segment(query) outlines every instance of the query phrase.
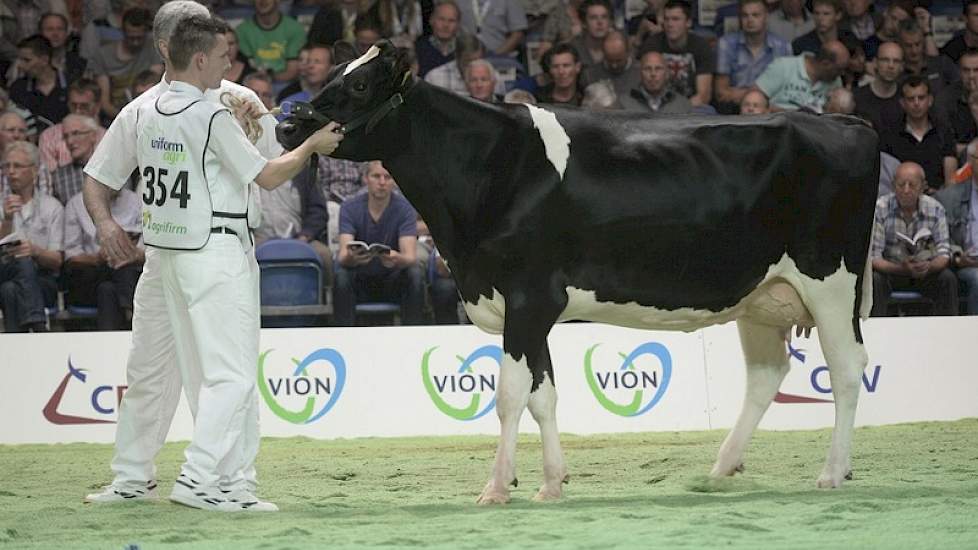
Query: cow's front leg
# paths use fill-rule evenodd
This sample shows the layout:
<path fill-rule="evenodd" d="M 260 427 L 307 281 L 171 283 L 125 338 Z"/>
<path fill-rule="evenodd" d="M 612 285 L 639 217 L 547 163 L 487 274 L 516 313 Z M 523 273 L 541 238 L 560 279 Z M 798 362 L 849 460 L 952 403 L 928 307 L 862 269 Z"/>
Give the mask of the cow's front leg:
<path fill-rule="evenodd" d="M 499 382 L 496 392 L 496 407 L 501 426 L 501 432 L 491 476 L 477 502 L 481 504 L 504 504 L 509 502 L 510 498 L 509 486 L 518 484 L 515 473 L 515 456 L 519 421 L 529 399 L 532 380 L 525 355 L 518 361 L 508 354 L 504 354 L 501 369 Z"/>
<path fill-rule="evenodd" d="M 555 387 L 553 383 L 553 372 L 550 362 L 549 351 L 545 343 L 544 348 L 539 361 L 546 361 L 543 381 L 530 395 L 528 407 L 531 413 L 538 424 L 542 441 L 544 466 L 543 464 L 544 482 L 534 499 L 538 501 L 544 501 L 558 499 L 562 496 L 562 486 L 569 479 L 561 448 L 556 420 L 556 407 L 557 397 Z"/>

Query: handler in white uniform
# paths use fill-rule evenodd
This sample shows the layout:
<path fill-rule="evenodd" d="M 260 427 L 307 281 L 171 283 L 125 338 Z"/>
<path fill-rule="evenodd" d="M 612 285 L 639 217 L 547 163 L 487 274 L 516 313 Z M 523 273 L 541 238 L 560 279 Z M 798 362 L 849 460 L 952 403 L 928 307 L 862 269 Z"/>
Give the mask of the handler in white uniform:
<path fill-rule="evenodd" d="M 170 91 L 164 82 L 127 107 L 111 129 L 85 172 L 117 189 L 134 166 L 136 125 L 140 130 L 141 170 L 145 183 L 147 263 L 136 294 L 132 349 L 128 366 L 129 389 L 121 407 L 113 469 L 116 475 L 113 484 L 86 500 L 98 502 L 116 502 L 155 496 L 153 460 L 163 442 L 179 396 L 180 378 L 173 365 L 176 354 L 192 410 L 201 408 L 184 472 L 187 485 L 175 488 L 174 498 L 196 507 L 223 508 L 222 494 L 216 490 L 218 482 L 240 481 L 242 469 L 251 466 L 257 446 L 257 398 L 254 387 L 258 334 L 257 271 L 244 218 L 248 196 L 246 183 L 257 173 L 259 184 L 272 188 L 292 175 L 313 151 L 331 153 L 340 137 L 328 131 L 318 134 L 298 150 L 266 165 L 227 111 L 203 100 L 202 88 L 218 85 L 224 66 L 214 60 L 225 42 L 222 34 L 210 54 L 196 52 L 188 69 L 197 88 L 179 82 Z M 86 202 L 99 228 L 100 238 L 110 259 L 127 256 L 114 222 L 104 216 L 104 187 L 89 179 L 85 185 Z M 258 502 L 246 487 L 232 487 L 226 499 L 246 504 L 271 504 Z M 168 107 L 183 102 L 187 108 L 178 113 Z M 164 250 L 160 248 L 201 248 L 195 251 Z M 190 315 L 185 303 L 194 302 L 194 315 Z M 210 217 L 213 210 L 233 217 Z M 205 383 L 198 396 L 196 388 L 201 379 Z M 200 116 L 207 119 L 201 131 Z"/>

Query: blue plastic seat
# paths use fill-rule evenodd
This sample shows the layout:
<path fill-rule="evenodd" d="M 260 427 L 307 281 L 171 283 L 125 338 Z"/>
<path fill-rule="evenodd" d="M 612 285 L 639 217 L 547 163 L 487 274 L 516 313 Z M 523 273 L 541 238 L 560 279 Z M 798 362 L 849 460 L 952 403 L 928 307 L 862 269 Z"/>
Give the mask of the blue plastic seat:
<path fill-rule="evenodd" d="M 314 316 L 300 314 L 299 307 L 314 305 L 319 306 L 323 304 L 323 269 L 320 257 L 308 243 L 295 239 L 273 239 L 263 243 L 256 248 L 256 255 L 260 270 L 260 300 L 262 306 L 293 306 L 297 308 L 295 316 L 286 314 L 276 326 L 305 326 L 313 324 Z"/>

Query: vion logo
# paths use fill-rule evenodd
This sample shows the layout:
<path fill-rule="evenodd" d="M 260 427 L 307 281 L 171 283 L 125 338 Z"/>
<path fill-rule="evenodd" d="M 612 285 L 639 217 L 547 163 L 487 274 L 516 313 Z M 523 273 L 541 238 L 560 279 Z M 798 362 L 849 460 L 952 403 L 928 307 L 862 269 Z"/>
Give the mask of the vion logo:
<path fill-rule="evenodd" d="M 809 379 L 812 389 L 819 394 L 831 394 L 832 391 L 829 378 L 829 368 L 825 364 L 811 369 Z M 774 398 L 774 402 L 791 404 L 806 403 L 832 403 L 834 400 L 787 393 L 783 393 L 779 391 Z M 862 376 L 863 386 L 868 393 L 875 393 L 878 387 L 882 366 L 874 365 L 871 377 L 864 372 Z M 789 360 L 795 360 L 804 365 L 807 359 L 806 350 L 800 348 L 796 349 L 787 343 Z"/>
<path fill-rule="evenodd" d="M 587 383 L 600 405 L 613 414 L 628 417 L 638 416 L 647 412 L 661 400 L 669 385 L 672 371 L 672 359 L 667 347 L 657 342 L 648 342 L 638 346 L 628 354 L 618 352 L 619 364 L 610 354 L 600 355 L 596 352 L 601 344 L 596 344 L 588 349 L 584 357 L 585 375 Z"/>
<path fill-rule="evenodd" d="M 68 361 L 68 371 L 46 404 L 42 411 L 45 418 L 53 424 L 60 425 L 87 424 L 108 424 L 115 423 L 115 420 L 65 414 L 60 411 L 63 402 L 69 385 L 73 381 L 77 381 L 83 384 L 87 383 L 88 376 L 86 369 L 79 369 L 74 367 L 69 356 Z M 127 386 L 98 385 L 93 388 L 87 400 L 93 411 L 103 416 L 114 414 L 122 399 Z"/>
<path fill-rule="evenodd" d="M 346 366 L 342 355 L 334 349 L 320 349 L 311 353 L 301 360 L 292 357 L 293 368 L 290 376 L 274 376 L 266 373 L 266 360 L 274 350 L 270 349 L 260 355 L 258 367 L 258 388 L 265 402 L 275 415 L 288 422 L 295 424 L 310 424 L 322 418 L 336 403 L 342 393 L 346 378 Z"/>
<path fill-rule="evenodd" d="M 494 408 L 496 383 L 499 369 L 502 359 L 502 349 L 496 345 L 486 345 L 475 350 L 466 357 L 456 355 L 457 367 L 446 360 L 436 362 L 433 356 L 438 346 L 427 349 L 423 355 L 421 367 L 424 386 L 435 407 L 446 415 L 457 420 L 470 421 L 482 417 Z"/>

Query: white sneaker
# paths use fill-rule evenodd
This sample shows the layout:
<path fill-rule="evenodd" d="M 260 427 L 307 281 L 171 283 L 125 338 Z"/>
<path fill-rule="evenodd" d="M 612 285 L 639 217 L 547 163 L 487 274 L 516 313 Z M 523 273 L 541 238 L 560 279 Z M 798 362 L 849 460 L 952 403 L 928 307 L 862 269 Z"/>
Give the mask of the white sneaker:
<path fill-rule="evenodd" d="M 246 489 L 238 489 L 229 491 L 221 490 L 229 504 L 240 507 L 242 511 L 263 512 L 275 512 L 279 511 L 278 506 L 273 503 L 261 500 L 250 491 Z"/>
<path fill-rule="evenodd" d="M 90 494 L 85 497 L 83 501 L 87 503 L 109 504 L 142 500 L 158 500 L 157 485 L 156 481 L 150 481 L 143 484 L 111 484 L 105 487 L 99 492 Z"/>
<path fill-rule="evenodd" d="M 177 479 L 170 495 L 170 500 L 179 504 L 199 509 L 226 512 L 235 512 L 243 510 L 239 505 L 230 503 L 224 494 L 216 488 L 206 488 L 182 473 Z"/>

